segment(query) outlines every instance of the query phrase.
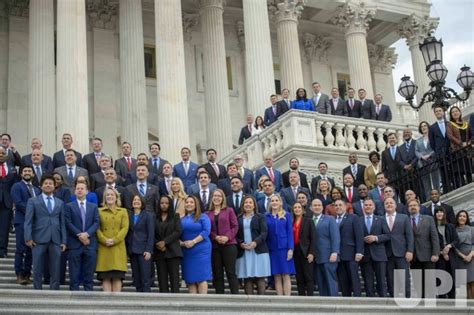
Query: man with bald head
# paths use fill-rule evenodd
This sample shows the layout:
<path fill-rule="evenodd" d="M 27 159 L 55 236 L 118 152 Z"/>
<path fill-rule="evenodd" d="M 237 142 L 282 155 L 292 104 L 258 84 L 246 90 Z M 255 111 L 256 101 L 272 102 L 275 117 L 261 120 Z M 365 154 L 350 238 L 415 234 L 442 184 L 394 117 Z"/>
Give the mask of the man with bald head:
<path fill-rule="evenodd" d="M 52 159 L 49 155 L 42 154 L 41 168 L 46 171 L 50 173 L 54 170 Z M 31 141 L 31 146 L 32 152 L 38 149 L 41 153 L 42 147 L 42 143 L 40 139 L 38 138 L 33 138 Z M 32 165 L 32 153 L 25 155 L 22 158 L 22 165 Z"/>

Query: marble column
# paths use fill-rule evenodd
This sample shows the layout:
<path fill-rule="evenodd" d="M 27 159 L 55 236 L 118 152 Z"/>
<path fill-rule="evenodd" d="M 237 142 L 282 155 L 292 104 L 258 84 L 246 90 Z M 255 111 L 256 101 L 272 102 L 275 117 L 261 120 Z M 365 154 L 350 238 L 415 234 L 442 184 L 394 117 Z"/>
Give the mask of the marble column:
<path fill-rule="evenodd" d="M 143 32 L 142 9 L 141 1 L 129 0 L 120 0 L 119 5 L 120 64 L 121 92 L 121 111 L 122 129 L 121 140 L 130 142 L 134 152 L 148 152 L 148 128 L 146 94 L 146 82 L 144 68 L 144 49 Z"/>
<path fill-rule="evenodd" d="M 369 24 L 375 14 L 376 7 L 366 6 L 364 2 L 357 2 L 353 0 L 348 0 L 339 10 L 333 19 L 333 23 L 344 27 L 350 76 L 351 85 L 356 91 L 361 88 L 365 89 L 369 98 L 373 98 L 374 94 L 369 61 L 367 43 L 366 37 Z"/>
<path fill-rule="evenodd" d="M 203 60 L 203 69 L 205 89 L 205 97 L 207 133 L 207 147 L 216 149 L 219 157 L 223 157 L 232 151 L 232 143 L 230 119 L 230 107 L 227 76 L 225 42 L 223 20 L 223 12 L 224 0 L 200 0 L 200 19 L 202 30 Z"/>
<path fill-rule="evenodd" d="M 416 98 L 418 104 L 421 100 L 422 96 L 430 87 L 429 85 L 430 81 L 426 73 L 426 68 L 419 45 L 427 35 L 435 30 L 439 23 L 439 18 L 419 17 L 415 15 L 411 15 L 410 17 L 403 19 L 399 25 L 398 30 L 399 35 L 403 38 L 405 38 L 411 54 L 412 63 L 414 76 L 413 80 L 418 87 Z M 419 121 L 426 121 L 430 123 L 434 122 L 435 118 L 432 112 L 431 103 L 426 103 L 419 111 Z"/>
<path fill-rule="evenodd" d="M 61 135 L 64 133 L 70 133 L 74 139 L 74 149 L 84 153 L 89 151 L 89 120 L 88 97 L 87 64 L 86 19 L 85 4 L 84 0 L 71 1 L 67 0 L 57 0 L 57 79 L 56 83 L 57 99 L 57 146 L 61 147 Z"/>
<path fill-rule="evenodd" d="M 270 10 L 272 11 L 276 25 L 279 55 L 282 79 L 281 85 L 282 89 L 287 87 L 290 91 L 290 95 L 295 95 L 296 89 L 304 86 L 300 49 L 298 31 L 298 18 L 300 17 L 304 7 L 300 1 L 290 0 L 285 0 L 277 4 L 270 6 Z"/>
<path fill-rule="evenodd" d="M 266 1 L 243 0 L 244 27 L 245 31 L 245 52 L 246 56 L 245 61 L 246 77 L 247 111 L 255 116 L 262 114 L 269 103 L 269 96 L 275 93 L 275 88 L 272 51 L 269 21 L 267 4 Z"/>
<path fill-rule="evenodd" d="M 161 149 L 169 160 L 174 161 L 180 161 L 180 148 L 184 146 L 190 147 L 187 99 L 183 31 L 181 5 L 181 1 L 169 0 L 155 0 L 155 27 L 156 41 L 158 48 L 156 51 L 157 69 L 158 133 L 160 141 Z"/>
<path fill-rule="evenodd" d="M 330 90 L 333 84 L 332 77 L 328 55 L 332 46 L 332 40 L 329 38 L 324 36 L 308 33 L 303 33 L 303 40 L 304 54 L 308 64 L 311 77 L 311 83 L 315 81 L 319 82 L 323 90 Z M 308 87 L 307 92 L 311 95 L 312 87 Z"/>

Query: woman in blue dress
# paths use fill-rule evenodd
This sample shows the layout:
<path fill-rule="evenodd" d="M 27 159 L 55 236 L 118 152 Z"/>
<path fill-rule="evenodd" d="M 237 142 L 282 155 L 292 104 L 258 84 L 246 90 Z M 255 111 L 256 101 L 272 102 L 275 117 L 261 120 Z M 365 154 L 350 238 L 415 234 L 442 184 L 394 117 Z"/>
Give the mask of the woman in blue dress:
<path fill-rule="evenodd" d="M 291 295 L 291 282 L 290 275 L 295 273 L 295 269 L 293 257 L 293 252 L 294 246 L 292 220 L 291 214 L 285 211 L 282 206 L 282 200 L 280 196 L 276 195 L 272 195 L 270 201 L 270 212 L 266 214 L 266 218 L 268 229 L 267 243 L 269 250 L 271 266 L 271 273 L 274 277 L 277 295 Z"/>
<path fill-rule="evenodd" d="M 238 223 L 239 227 L 237 235 L 237 240 L 239 248 L 238 257 L 236 263 L 236 272 L 239 279 L 244 279 L 244 290 L 247 295 L 252 295 L 254 292 L 254 286 L 257 285 L 257 294 L 261 295 L 265 294 L 265 286 L 266 288 L 265 278 L 271 275 L 270 259 L 266 242 L 267 232 L 267 226 L 265 216 L 258 212 L 256 200 L 251 195 L 244 198 L 241 208 L 241 213 L 238 218 Z"/>
<path fill-rule="evenodd" d="M 295 109 L 309 111 L 315 111 L 315 108 L 313 102 L 309 99 L 307 98 L 307 94 L 305 89 L 303 88 L 298 88 L 296 92 L 296 96 L 295 100 L 291 102 L 291 109 Z"/>
<path fill-rule="evenodd" d="M 189 293 L 207 294 L 208 288 L 207 281 L 212 280 L 211 255 L 212 245 L 209 237 L 211 229 L 210 221 L 207 215 L 201 213 L 199 202 L 195 196 L 188 196 L 185 200 L 185 216 L 181 219 L 182 229 L 180 244 L 183 248 L 182 271 L 183 278 L 188 286 Z"/>

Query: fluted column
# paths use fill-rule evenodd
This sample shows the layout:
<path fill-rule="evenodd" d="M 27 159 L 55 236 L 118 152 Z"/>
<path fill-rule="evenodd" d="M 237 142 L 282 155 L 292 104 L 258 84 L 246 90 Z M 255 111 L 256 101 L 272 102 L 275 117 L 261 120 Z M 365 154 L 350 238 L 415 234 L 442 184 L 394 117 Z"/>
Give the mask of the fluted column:
<path fill-rule="evenodd" d="M 28 113 L 28 140 L 38 136 L 42 141 L 44 152 L 54 152 L 56 148 L 56 113 L 55 80 L 54 55 L 54 4 L 53 0 L 38 0 L 29 2 L 29 52 Z"/>
<path fill-rule="evenodd" d="M 375 14 L 375 7 L 366 6 L 364 2 L 357 2 L 353 0 L 348 0 L 339 10 L 338 14 L 333 18 L 333 23 L 344 27 L 345 33 L 349 69 L 350 75 L 351 87 L 357 90 L 361 88 L 365 89 L 369 97 L 374 97 L 370 68 L 366 36 L 369 24 Z"/>
<path fill-rule="evenodd" d="M 122 130 L 122 140 L 131 142 L 134 152 L 148 152 L 148 128 L 146 96 L 146 90 L 144 66 L 144 51 L 143 32 L 142 9 L 141 1 L 131 0 L 120 0 L 119 5 L 120 54 L 121 104 Z"/>
<path fill-rule="evenodd" d="M 223 26 L 223 0 L 200 0 L 200 20 L 202 28 L 203 60 L 203 69 L 205 88 L 206 121 L 207 127 L 207 145 L 217 150 L 219 156 L 224 156 L 232 150 L 232 144 L 230 120 L 230 108 L 227 75 L 224 31 Z"/>
<path fill-rule="evenodd" d="M 246 82 L 247 104 L 247 111 L 255 116 L 263 113 L 265 108 L 268 104 L 269 96 L 275 92 L 272 51 L 268 11 L 266 1 L 243 0 L 245 39 L 245 48 Z"/>
<path fill-rule="evenodd" d="M 169 0 L 155 0 L 155 26 L 156 42 L 159 48 L 156 50 L 157 70 L 157 89 L 158 111 L 158 132 L 160 140 L 161 149 L 171 161 L 180 161 L 180 147 L 190 146 L 187 100 L 183 32 L 181 6 L 181 1 Z"/>
<path fill-rule="evenodd" d="M 425 66 L 421 51 L 419 49 L 419 45 L 428 34 L 436 29 L 439 23 L 439 18 L 419 17 L 415 15 L 410 16 L 410 17 L 403 19 L 399 25 L 398 32 L 401 37 L 405 38 L 411 54 L 412 63 L 414 78 L 414 82 L 418 85 L 418 90 L 416 96 L 416 102 L 420 102 L 422 96 L 430 87 L 429 85 L 430 81 L 427 75 Z M 427 103 L 419 110 L 419 120 L 423 121 L 434 122 L 434 116 L 431 109 L 431 104 Z"/>
<path fill-rule="evenodd" d="M 275 5 L 270 6 L 275 19 L 276 26 L 282 81 L 281 87 L 289 89 L 291 94 L 294 95 L 297 89 L 304 86 L 298 32 L 298 20 L 303 10 L 303 6 L 300 1 L 290 0 L 285 0 Z"/>
<path fill-rule="evenodd" d="M 57 92 L 57 134 L 71 133 L 74 139 L 74 148 L 82 152 L 89 152 L 89 121 L 88 98 L 87 73 L 87 55 L 85 1 L 81 0 L 72 1 L 66 0 L 57 0 L 57 80 L 56 84 Z M 60 147 L 60 137 L 57 137 L 58 147 Z"/>

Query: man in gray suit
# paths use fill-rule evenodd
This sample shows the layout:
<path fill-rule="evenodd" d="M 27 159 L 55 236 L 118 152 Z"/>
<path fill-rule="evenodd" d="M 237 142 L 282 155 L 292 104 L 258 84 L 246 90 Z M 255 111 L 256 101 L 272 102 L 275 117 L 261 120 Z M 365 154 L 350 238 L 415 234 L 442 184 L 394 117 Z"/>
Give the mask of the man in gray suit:
<path fill-rule="evenodd" d="M 87 170 L 76 165 L 76 155 L 74 149 L 67 149 L 65 153 L 65 159 L 66 165 L 56 168 L 55 171 L 62 175 L 64 179 L 63 183 L 66 187 L 70 189 L 72 195 L 74 193 L 74 182 L 78 176 L 84 176 L 88 179 L 88 172 Z"/>
<path fill-rule="evenodd" d="M 312 86 L 313 90 L 312 102 L 313 102 L 316 112 L 324 114 L 329 114 L 331 113 L 331 109 L 328 105 L 329 96 L 321 92 L 321 87 L 319 83 L 317 82 L 313 82 Z"/>
<path fill-rule="evenodd" d="M 414 269 L 418 269 L 422 270 L 422 292 L 418 292 L 418 294 L 422 293 L 422 298 L 425 297 L 424 279 L 425 275 L 425 270 L 431 269 L 435 269 L 435 263 L 438 261 L 440 252 L 440 246 L 438 232 L 433 217 L 426 215 L 420 215 L 420 202 L 416 199 L 412 199 L 407 203 L 410 215 L 410 219 L 414 234 L 414 258 L 410 268 Z"/>
<path fill-rule="evenodd" d="M 359 99 L 362 105 L 362 118 L 367 119 L 371 119 L 376 120 L 375 105 L 373 101 L 374 100 L 368 99 L 366 97 L 366 93 L 365 89 L 362 88 L 358 90 L 358 93 Z"/>
<path fill-rule="evenodd" d="M 379 121 L 391 122 L 392 118 L 392 114 L 389 106 L 382 103 L 383 98 L 381 94 L 376 94 L 374 98 L 375 102 L 375 119 Z"/>
<path fill-rule="evenodd" d="M 332 88 L 331 90 L 331 94 L 332 98 L 328 101 L 328 106 L 331 110 L 331 114 L 333 115 L 342 116 L 348 116 L 348 113 L 346 105 L 344 101 L 340 97 L 338 88 Z"/>
<path fill-rule="evenodd" d="M 55 182 L 54 177 L 48 175 L 42 176 L 41 185 L 42 194 L 28 200 L 25 219 L 24 228 L 25 241 L 28 247 L 32 248 L 34 284 L 34 289 L 41 290 L 45 257 L 49 257 L 50 287 L 51 290 L 59 290 L 60 286 L 60 272 L 61 252 L 64 252 L 66 248 L 67 237 L 64 213 L 64 203 L 59 199 L 54 197 Z"/>

